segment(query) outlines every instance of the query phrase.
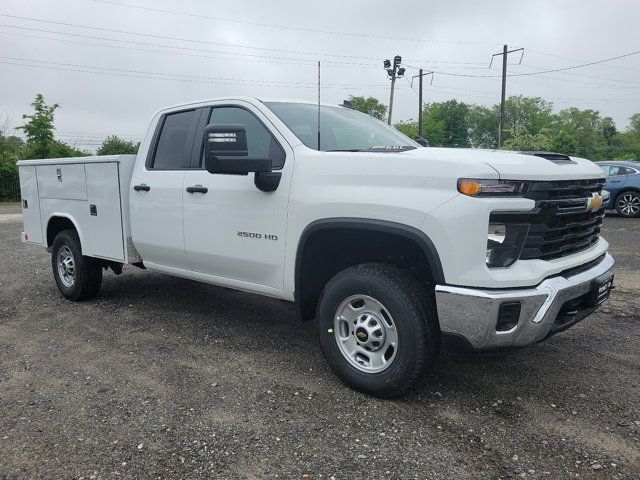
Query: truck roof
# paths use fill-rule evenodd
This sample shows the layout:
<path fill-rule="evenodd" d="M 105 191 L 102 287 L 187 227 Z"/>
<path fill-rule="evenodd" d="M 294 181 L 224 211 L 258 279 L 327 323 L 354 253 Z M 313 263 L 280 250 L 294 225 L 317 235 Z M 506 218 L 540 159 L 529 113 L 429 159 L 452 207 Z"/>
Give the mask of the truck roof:
<path fill-rule="evenodd" d="M 193 105 L 197 105 L 220 101 L 234 101 L 238 100 L 253 103 L 257 102 L 264 103 L 274 102 L 285 103 L 300 103 L 317 105 L 317 100 L 310 100 L 286 98 L 268 97 L 234 96 L 227 96 L 225 97 L 216 97 L 196 100 L 164 107 L 156 111 L 157 113 Z M 320 102 L 322 106 L 330 106 L 334 107 L 339 105 Z"/>

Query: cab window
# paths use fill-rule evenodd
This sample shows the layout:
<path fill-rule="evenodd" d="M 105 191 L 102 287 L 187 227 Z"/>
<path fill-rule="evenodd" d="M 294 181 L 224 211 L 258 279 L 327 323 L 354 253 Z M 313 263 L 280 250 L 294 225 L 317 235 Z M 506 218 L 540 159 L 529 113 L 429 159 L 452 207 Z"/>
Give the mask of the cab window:
<path fill-rule="evenodd" d="M 197 110 L 190 110 L 165 115 L 163 119 L 154 154 L 149 166 L 149 168 L 156 170 L 177 170 L 186 167 L 189 161 L 197 117 Z"/>
<path fill-rule="evenodd" d="M 253 157 L 269 157 L 272 161 L 272 167 L 275 169 L 282 168 L 284 164 L 285 154 L 281 147 L 270 132 L 254 114 L 244 108 L 229 106 L 222 107 L 213 107 L 209 120 L 209 124 L 237 124 L 242 125 L 246 128 L 248 156 Z"/>

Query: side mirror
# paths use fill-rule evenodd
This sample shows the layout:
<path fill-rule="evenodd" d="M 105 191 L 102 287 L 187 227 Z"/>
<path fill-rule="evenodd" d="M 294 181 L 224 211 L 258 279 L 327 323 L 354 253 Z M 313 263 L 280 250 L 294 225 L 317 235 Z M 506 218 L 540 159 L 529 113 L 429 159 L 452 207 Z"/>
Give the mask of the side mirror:
<path fill-rule="evenodd" d="M 428 147 L 429 145 L 427 140 L 422 137 L 420 137 L 415 141 L 419 144 L 424 147 Z"/>
<path fill-rule="evenodd" d="M 246 129 L 243 125 L 228 124 L 226 125 L 206 125 L 204 133 L 205 169 L 213 174 L 227 174 L 246 175 L 250 172 L 271 172 L 271 159 L 267 157 L 253 158 L 248 157 Z"/>

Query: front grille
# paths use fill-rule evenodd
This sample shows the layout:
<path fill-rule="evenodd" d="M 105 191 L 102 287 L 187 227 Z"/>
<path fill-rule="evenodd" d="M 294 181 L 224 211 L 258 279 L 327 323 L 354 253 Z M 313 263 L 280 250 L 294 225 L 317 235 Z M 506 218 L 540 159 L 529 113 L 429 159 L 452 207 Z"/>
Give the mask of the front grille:
<path fill-rule="evenodd" d="M 525 197 L 537 200 L 570 199 L 585 199 L 589 197 L 595 192 L 601 192 L 605 182 L 604 178 L 598 179 L 572 180 L 550 181 L 540 181 L 532 182 Z"/>
<path fill-rule="evenodd" d="M 549 260 L 573 254 L 586 249 L 596 244 L 600 235 L 604 213 L 604 206 L 596 211 L 587 210 L 588 199 L 596 192 L 600 193 L 604 184 L 604 179 L 594 179 L 592 180 L 569 180 L 546 182 L 533 182 L 526 196 L 536 200 L 536 221 L 532 221 L 520 258 L 525 259 L 540 259 Z"/>

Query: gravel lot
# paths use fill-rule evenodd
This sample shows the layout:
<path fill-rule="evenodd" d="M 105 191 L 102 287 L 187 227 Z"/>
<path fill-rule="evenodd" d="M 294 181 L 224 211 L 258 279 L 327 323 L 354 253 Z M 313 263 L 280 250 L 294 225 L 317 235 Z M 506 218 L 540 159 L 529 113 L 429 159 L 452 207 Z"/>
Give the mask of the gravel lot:
<path fill-rule="evenodd" d="M 46 251 L 19 243 L 21 224 L 16 207 L 0 206 L 0 479 L 45 478 L 306 478 L 313 479 L 402 478 L 475 479 L 492 478 L 640 478 L 640 220 L 606 217 L 605 235 L 618 262 L 616 288 L 609 303 L 596 314 L 566 332 L 497 361 L 468 364 L 453 363 L 443 358 L 414 395 L 399 401 L 385 401 L 367 397 L 343 387 L 325 365 L 311 325 L 296 323 L 291 304 L 130 268 L 119 277 L 107 273 L 99 298 L 79 304 L 65 301 L 55 288 Z"/>

